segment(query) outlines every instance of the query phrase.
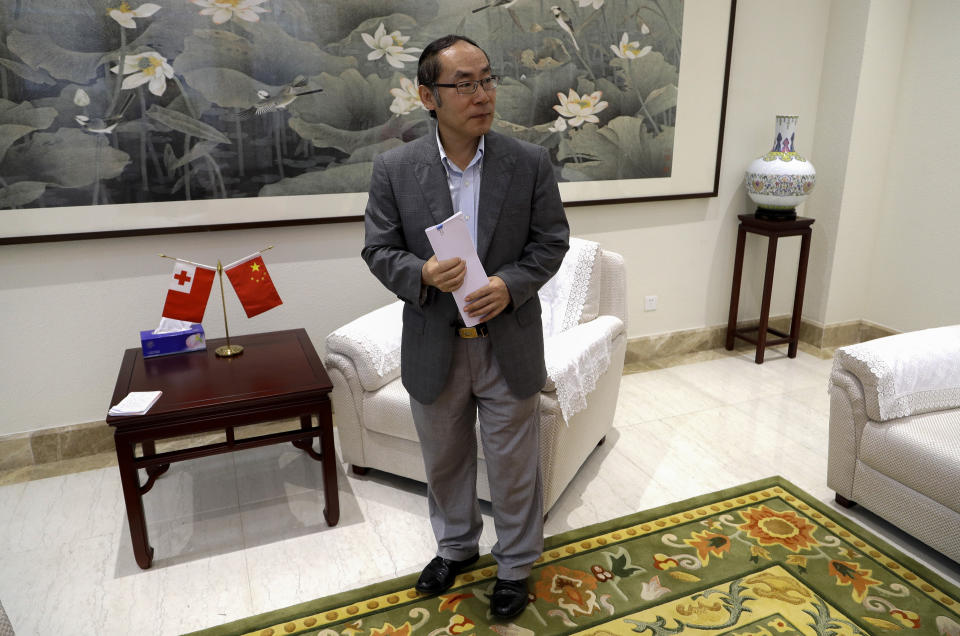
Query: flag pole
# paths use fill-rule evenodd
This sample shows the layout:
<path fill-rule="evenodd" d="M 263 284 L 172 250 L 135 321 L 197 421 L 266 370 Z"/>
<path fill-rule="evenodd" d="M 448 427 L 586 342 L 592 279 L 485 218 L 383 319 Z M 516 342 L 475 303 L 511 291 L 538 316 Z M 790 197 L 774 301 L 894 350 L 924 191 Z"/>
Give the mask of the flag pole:
<path fill-rule="evenodd" d="M 179 258 L 166 255 L 167 254 L 159 253 L 158 256 L 169 259 L 186 263 L 197 266 L 206 267 L 210 267 L 199 263 Z"/>
<path fill-rule="evenodd" d="M 230 341 L 225 303 L 225 297 L 223 283 L 222 279 L 223 275 L 223 268 L 220 260 L 218 258 L 217 269 L 219 278 L 226 336 L 227 345 L 216 348 L 215 352 L 218 357 L 230 357 L 238 355 L 243 352 L 243 345 L 231 345 Z"/>

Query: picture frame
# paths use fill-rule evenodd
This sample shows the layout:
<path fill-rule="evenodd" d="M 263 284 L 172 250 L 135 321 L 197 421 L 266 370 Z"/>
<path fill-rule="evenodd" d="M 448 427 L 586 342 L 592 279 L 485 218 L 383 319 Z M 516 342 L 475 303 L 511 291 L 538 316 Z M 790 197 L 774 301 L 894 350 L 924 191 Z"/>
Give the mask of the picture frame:
<path fill-rule="evenodd" d="M 736 0 L 687 0 L 682 3 L 683 18 L 676 93 L 673 147 L 667 176 L 622 179 L 565 179 L 559 167 L 561 196 L 566 207 L 710 197 L 717 196 L 736 7 Z M 0 209 L 0 244 L 11 244 L 141 235 L 362 221 L 367 195 L 366 191 L 214 198 L 173 201 Z M 504 13 L 493 16 L 493 8 L 486 10 L 491 34 L 514 28 Z M 596 133 L 597 125 L 589 123 L 567 131 L 568 139 Z M 533 142 L 549 135 L 548 122 L 526 129 L 540 133 Z M 470 10 L 488 0 L 458 2 L 462 11 Z M 511 134 L 510 121 L 497 121 L 493 129 Z M 583 0 L 556 0 L 568 3 L 573 12 Z M 502 56 L 495 49 L 488 51 L 494 65 Z M 504 79 L 500 93 L 509 93 L 511 79 Z M 372 31 L 375 18 L 362 22 L 367 31 Z M 405 74 L 415 73 L 415 62 L 406 64 Z M 519 13 L 519 24 L 528 24 L 527 14 Z M 539 0 L 524 0 L 532 11 Z M 184 5 L 205 3 L 194 0 L 179 0 Z M 382 0 L 396 10 L 397 0 Z M 600 128 L 610 123 L 601 113 Z M 376 0 L 365 0 L 363 6 L 377 5 Z M 587 12 L 594 0 L 585 0 Z M 450 21 L 452 27 L 467 23 L 462 22 Z M 624 32 L 622 45 L 627 43 L 628 32 Z M 558 41 L 564 35 L 555 29 Z M 629 37 L 636 37 L 636 26 Z M 498 115 L 502 111 L 498 96 Z"/>

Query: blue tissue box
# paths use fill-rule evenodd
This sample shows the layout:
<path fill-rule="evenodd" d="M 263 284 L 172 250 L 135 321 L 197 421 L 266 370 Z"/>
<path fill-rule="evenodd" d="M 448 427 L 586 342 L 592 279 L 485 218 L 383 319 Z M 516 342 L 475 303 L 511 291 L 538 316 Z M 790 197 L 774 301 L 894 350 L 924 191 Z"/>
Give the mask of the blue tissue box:
<path fill-rule="evenodd" d="M 140 334 L 143 358 L 206 350 L 206 345 L 204 331 L 201 324 L 194 322 L 189 330 L 167 333 L 156 334 L 151 330 L 141 331 Z"/>

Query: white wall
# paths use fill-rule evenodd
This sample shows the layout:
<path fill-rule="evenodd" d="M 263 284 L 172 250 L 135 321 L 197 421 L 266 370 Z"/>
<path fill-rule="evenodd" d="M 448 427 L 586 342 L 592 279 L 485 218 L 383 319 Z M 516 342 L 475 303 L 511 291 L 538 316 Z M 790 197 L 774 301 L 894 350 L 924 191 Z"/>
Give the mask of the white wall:
<path fill-rule="evenodd" d="M 893 122 L 899 89 L 900 64 L 903 56 L 911 3 L 900 0 L 873 0 L 869 5 L 855 102 L 842 197 L 837 207 L 839 222 L 837 229 L 836 242 L 824 323 L 829 324 L 867 318 L 864 312 L 867 296 L 867 282 L 871 276 L 873 251 L 877 233 L 876 219 L 884 197 L 884 185 L 888 183 L 887 167 Z"/>
<path fill-rule="evenodd" d="M 831 7 L 825 42 L 825 60 L 819 89 L 818 120 L 809 157 L 818 171 L 815 189 L 806 204 L 805 214 L 816 219 L 813 229 L 808 275 L 809 281 L 804 307 L 806 315 L 822 325 L 825 319 L 839 227 L 843 212 L 842 208 L 857 102 L 859 81 L 864 51 L 865 32 L 871 0 L 850 0 L 842 2 L 834 2 Z"/>
<path fill-rule="evenodd" d="M 367 272 L 358 254 L 362 240 L 362 225 L 344 224 L 127 238 L 0 247 L 0 316 L 5 327 L 0 334 L 0 435 L 99 420 L 105 415 L 123 349 L 138 346 L 138 330 L 152 328 L 158 320 L 170 264 L 154 255 L 160 251 L 204 262 L 237 258 L 270 243 L 276 245 L 266 258 L 285 305 L 249 321 L 228 287 L 227 300 L 232 334 L 305 326 L 319 350 L 327 333 L 361 313 L 393 300 Z M 776 114 L 799 114 L 798 148 L 821 168 L 848 154 L 849 146 L 829 147 L 818 157 L 819 121 L 831 107 L 821 101 L 821 76 L 836 63 L 827 40 L 840 37 L 829 27 L 840 0 L 739 0 L 719 196 L 711 199 L 573 208 L 567 211 L 574 234 L 599 241 L 606 248 L 623 253 L 628 266 L 630 337 L 724 324 L 727 316 L 738 213 L 753 212 L 742 188 L 742 172 L 750 160 L 770 148 Z M 740 309 L 741 318 L 757 317 L 766 241 L 752 235 L 748 241 Z M 772 312 L 790 313 L 799 241 L 783 240 L 779 250 Z M 818 243 L 835 245 L 835 236 L 815 236 L 805 315 L 825 318 L 827 300 L 831 284 L 825 267 L 813 274 L 816 261 L 833 255 L 817 252 Z M 890 218 L 875 242 L 881 246 L 905 230 L 897 220 L 901 202 L 918 197 L 919 186 L 904 187 L 890 194 L 884 213 Z M 908 55 L 910 68 L 924 76 L 928 65 L 939 69 L 935 83 L 956 66 L 956 54 L 943 64 L 917 51 Z M 919 140 L 903 132 L 892 144 L 916 154 L 937 123 L 930 121 Z M 204 325 L 210 337 L 223 336 L 223 326 L 214 296 Z M 899 121 L 928 115 L 931 109 L 918 103 L 898 109 Z M 921 20 L 928 12 L 914 8 L 910 29 L 947 29 Z M 854 29 L 869 34 L 869 11 L 847 16 Z M 644 313 L 641 299 L 648 294 L 659 295 L 659 310 Z M 813 198 L 799 213 L 821 218 Z M 847 266 L 840 285 L 849 286 L 858 274 Z M 898 318 L 884 323 L 902 329 L 909 325 Z M 920 241 L 930 229 L 926 226 L 911 235 Z M 942 277 L 946 259 L 932 260 Z M 914 80 L 904 79 L 904 85 L 918 90 Z M 924 252 L 922 242 L 913 251 L 915 257 Z M 946 211 L 936 223 L 947 224 Z M 943 112 L 958 101 L 944 103 Z"/>
<path fill-rule="evenodd" d="M 904 331 L 960 323 L 960 203 L 960 182 L 954 150 L 960 141 L 960 45 L 955 31 L 960 22 L 960 4 L 954 0 L 917 0 L 912 3 L 900 75 L 889 80 L 897 85 L 896 113 L 890 128 L 891 138 L 881 205 L 876 212 L 877 234 L 863 313 L 872 321 Z"/>
<path fill-rule="evenodd" d="M 362 228 L 360 223 L 275 229 L 166 235 L 0 247 L 0 303 L 4 326 L 0 339 L 4 364 L 0 365 L 0 434 L 99 420 L 104 418 L 124 348 L 139 346 L 139 330 L 156 328 L 173 262 L 156 256 L 160 251 L 207 263 L 238 258 L 271 243 L 277 246 L 264 257 L 285 304 L 253 319 L 246 319 L 230 285 L 225 286 L 231 334 L 306 327 L 314 343 L 321 346 L 327 333 L 356 315 L 392 299 L 367 272 L 359 257 Z M 224 327 L 219 292 L 214 287 L 203 324 L 209 337 L 223 337 Z"/>

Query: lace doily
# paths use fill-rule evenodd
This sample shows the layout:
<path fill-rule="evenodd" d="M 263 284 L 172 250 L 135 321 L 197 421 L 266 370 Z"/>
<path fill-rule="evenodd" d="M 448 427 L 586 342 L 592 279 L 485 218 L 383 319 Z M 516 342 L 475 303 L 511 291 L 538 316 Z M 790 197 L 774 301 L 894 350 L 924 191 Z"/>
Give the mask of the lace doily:
<path fill-rule="evenodd" d="M 623 328 L 622 320 L 613 316 L 602 316 L 545 340 L 545 360 L 548 375 L 556 387 L 557 398 L 564 420 L 568 423 L 575 414 L 586 408 L 588 395 L 596 388 L 597 381 L 609 367 L 613 340 Z"/>
<path fill-rule="evenodd" d="M 855 375 L 863 385 L 867 412 L 871 419 L 881 421 L 939 410 L 960 407 L 960 325 L 906 333 L 840 348 L 836 352 L 834 364 L 841 366 Z"/>
<path fill-rule="evenodd" d="M 598 312 L 598 300 L 594 303 L 590 303 L 591 279 L 595 264 L 599 254 L 600 246 L 594 242 L 576 238 L 570 238 L 570 247 L 557 273 L 540 289 L 539 294 L 542 307 L 543 334 L 547 337 L 558 334 L 579 324 L 584 320 L 593 320 Z M 591 305 L 592 315 L 583 315 L 587 305 Z"/>
<path fill-rule="evenodd" d="M 403 301 L 398 301 L 360 317 L 331 333 L 326 340 L 328 350 L 344 354 L 354 360 L 364 389 L 375 390 L 399 373 L 402 329 L 402 315 Z"/>

